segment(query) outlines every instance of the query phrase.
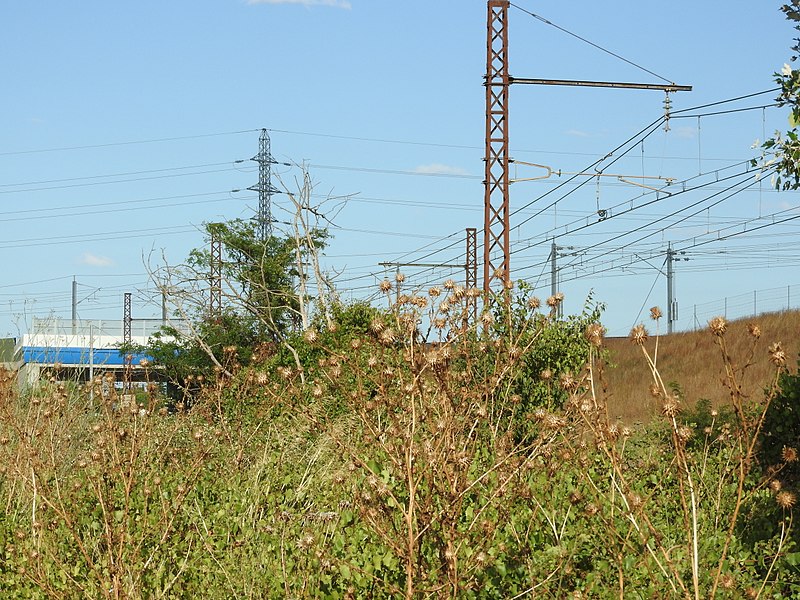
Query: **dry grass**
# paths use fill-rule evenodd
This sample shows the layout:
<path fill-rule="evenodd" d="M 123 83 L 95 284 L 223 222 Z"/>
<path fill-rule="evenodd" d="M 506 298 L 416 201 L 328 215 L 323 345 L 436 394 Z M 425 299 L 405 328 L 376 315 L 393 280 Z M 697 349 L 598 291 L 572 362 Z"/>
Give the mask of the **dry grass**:
<path fill-rule="evenodd" d="M 658 368 L 665 382 L 678 385 L 683 394 L 685 406 L 693 406 L 699 399 L 709 399 L 714 406 L 729 402 L 730 392 L 724 385 L 724 365 L 714 336 L 707 328 L 701 331 L 660 336 L 658 340 Z M 748 324 L 755 323 L 761 330 L 761 336 L 756 342 L 752 362 L 741 379 L 743 391 L 746 397 L 759 399 L 774 367 L 769 360 L 768 347 L 775 342 L 781 342 L 786 353 L 788 366 L 794 372 L 800 346 L 800 311 L 764 314 L 759 317 L 730 322 L 725 337 L 732 364 L 739 370 L 746 365 L 755 340 L 748 330 Z M 610 354 L 605 376 L 607 384 L 609 414 L 627 423 L 648 422 L 661 406 L 650 394 L 651 378 L 642 355 L 641 348 L 626 338 L 609 338 L 605 340 Z M 655 322 L 651 321 L 645 325 L 651 333 L 645 347 L 652 350 L 656 345 Z"/>

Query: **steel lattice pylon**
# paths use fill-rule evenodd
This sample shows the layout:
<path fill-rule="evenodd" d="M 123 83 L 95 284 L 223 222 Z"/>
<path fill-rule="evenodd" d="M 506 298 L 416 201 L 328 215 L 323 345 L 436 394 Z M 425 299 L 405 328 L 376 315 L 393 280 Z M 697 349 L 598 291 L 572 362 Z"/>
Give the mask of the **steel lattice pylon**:
<path fill-rule="evenodd" d="M 271 143 L 267 130 L 262 128 L 259 140 L 259 153 L 250 160 L 257 162 L 259 167 L 259 183 L 247 189 L 259 192 L 259 205 L 256 220 L 259 236 L 262 241 L 267 240 L 272 234 L 272 228 L 271 199 L 273 194 L 279 192 L 271 185 L 271 167 L 275 162 L 271 154 Z"/>
<path fill-rule="evenodd" d="M 477 232 L 476 228 L 466 228 L 466 242 L 465 287 L 469 291 L 477 287 Z M 467 299 L 467 315 L 468 323 L 476 323 L 477 319 L 477 298 L 468 294 Z"/>
<path fill-rule="evenodd" d="M 124 376 L 123 389 L 126 394 L 130 393 L 131 389 L 132 373 L 132 357 L 130 348 L 132 341 L 132 312 L 131 308 L 132 300 L 132 293 L 124 293 L 123 328 L 123 343 L 126 348 L 126 354 L 124 360 Z"/>
<path fill-rule="evenodd" d="M 130 345 L 132 341 L 132 332 L 131 328 L 132 316 L 131 307 L 132 293 L 124 293 L 123 329 L 123 343 L 126 345 Z"/>
<path fill-rule="evenodd" d="M 487 71 L 485 83 L 486 91 L 485 179 L 484 258 L 484 294 L 488 297 L 493 287 L 505 287 L 510 278 L 509 185 L 508 93 L 509 89 L 507 18 L 510 0 L 488 0 L 487 37 Z"/>
<path fill-rule="evenodd" d="M 209 301 L 209 314 L 211 318 L 219 318 L 221 314 L 222 279 L 221 274 L 222 257 L 221 246 L 221 241 L 216 233 L 212 233 L 210 248 L 210 272 L 209 276 L 210 280 Z"/>

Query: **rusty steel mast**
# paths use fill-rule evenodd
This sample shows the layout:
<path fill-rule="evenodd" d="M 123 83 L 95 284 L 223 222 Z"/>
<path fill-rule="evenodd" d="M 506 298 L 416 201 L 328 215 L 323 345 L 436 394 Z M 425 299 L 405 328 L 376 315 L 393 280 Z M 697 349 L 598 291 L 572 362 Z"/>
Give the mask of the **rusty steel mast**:
<path fill-rule="evenodd" d="M 669 124 L 670 92 L 692 91 L 692 86 L 678 85 L 671 82 L 663 84 L 523 78 L 511 77 L 509 73 L 508 50 L 508 12 L 511 4 L 510 0 L 488 0 L 487 31 L 487 71 L 485 76 L 486 100 L 484 226 L 484 297 L 488 299 L 490 293 L 510 287 L 510 239 L 509 164 L 511 160 L 509 154 L 509 88 L 511 84 L 522 84 L 654 90 L 665 92 L 665 124 Z"/>
<path fill-rule="evenodd" d="M 510 279 L 509 178 L 508 162 L 509 157 L 508 116 L 509 76 L 508 65 L 508 37 L 507 22 L 510 0 L 489 0 L 487 26 L 487 72 L 485 77 L 486 103 L 484 223 L 484 274 L 483 291 L 487 299 L 493 287 L 500 286 L 504 288 Z"/>

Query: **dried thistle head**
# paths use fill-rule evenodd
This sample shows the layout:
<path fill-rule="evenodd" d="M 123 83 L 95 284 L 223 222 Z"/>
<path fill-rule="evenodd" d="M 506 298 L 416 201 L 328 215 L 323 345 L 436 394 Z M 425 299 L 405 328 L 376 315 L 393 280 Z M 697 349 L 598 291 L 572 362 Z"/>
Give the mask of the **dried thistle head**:
<path fill-rule="evenodd" d="M 597 347 L 602 346 L 605 329 L 598 323 L 593 323 L 588 325 L 584 333 L 584 336 L 591 345 Z"/>
<path fill-rule="evenodd" d="M 769 483 L 769 486 L 770 490 L 776 493 L 782 490 L 782 483 L 781 481 L 776 479 L 772 479 Z"/>
<path fill-rule="evenodd" d="M 384 293 L 389 293 L 392 289 L 392 284 L 388 279 L 384 279 L 384 280 L 380 282 L 379 287 L 380 291 Z"/>
<path fill-rule="evenodd" d="M 775 498 L 778 505 L 785 510 L 789 510 L 793 508 L 797 501 L 797 497 L 795 493 L 787 490 L 782 490 L 776 494 Z"/>
<path fill-rule="evenodd" d="M 397 272 L 395 275 L 395 279 L 397 283 L 403 283 L 405 280 L 405 276 L 402 272 Z"/>
<path fill-rule="evenodd" d="M 549 381 L 551 380 L 553 376 L 553 372 L 551 370 L 546 368 L 547 369 L 542 370 L 540 374 L 540 379 L 543 381 Z"/>
<path fill-rule="evenodd" d="M 639 324 L 632 328 L 630 334 L 630 338 L 632 342 L 640 346 L 644 345 L 648 338 L 648 333 L 643 324 Z"/>
<path fill-rule="evenodd" d="M 662 405 L 661 413 L 668 418 L 672 418 L 678 415 L 680 411 L 680 405 L 679 400 L 675 395 L 671 395 L 666 397 Z"/>
<path fill-rule="evenodd" d="M 434 286 L 429 289 L 428 293 L 430 297 L 439 297 L 441 294 L 441 289 L 438 287 Z"/>
<path fill-rule="evenodd" d="M 770 361 L 777 366 L 782 367 L 786 365 L 786 353 L 782 346 L 782 342 L 776 342 L 767 349 L 770 354 Z"/>
<path fill-rule="evenodd" d="M 719 337 L 723 337 L 727 330 L 727 322 L 725 318 L 721 316 L 717 316 L 712 319 L 708 322 L 709 327 L 710 331 L 716 336 Z"/>
<path fill-rule="evenodd" d="M 386 345 L 390 345 L 396 341 L 397 337 L 395 331 L 391 328 L 387 328 L 380 332 L 379 336 L 379 340 L 382 344 Z"/>
<path fill-rule="evenodd" d="M 379 334 L 385 329 L 385 325 L 383 321 L 378 318 L 373 318 L 370 324 L 370 330 L 375 334 Z"/>
<path fill-rule="evenodd" d="M 311 327 L 304 332 L 303 336 L 306 342 L 313 344 L 318 341 L 319 337 L 318 333 L 315 328 Z"/>
<path fill-rule="evenodd" d="M 732 575 L 726 573 L 721 575 L 719 580 L 719 584 L 722 589 L 730 590 L 735 587 L 735 580 Z"/>
<path fill-rule="evenodd" d="M 450 291 L 451 290 L 456 286 L 456 282 L 452 279 L 447 279 L 443 284 L 443 286 L 446 290 Z"/>
<path fill-rule="evenodd" d="M 750 335 L 756 339 L 760 338 L 762 332 L 758 324 L 752 322 L 747 324 L 747 328 Z"/>
<path fill-rule="evenodd" d="M 481 322 L 486 326 L 491 326 L 494 322 L 494 315 L 489 311 L 485 311 L 481 316 Z"/>
<path fill-rule="evenodd" d="M 789 463 L 796 462 L 798 459 L 798 451 L 794 447 L 790 447 L 784 446 L 781 452 L 781 456 L 783 461 Z"/>
<path fill-rule="evenodd" d="M 569 392 L 573 392 L 577 389 L 579 385 L 579 381 L 574 377 L 570 371 L 565 371 L 560 375 L 559 382 L 561 386 L 564 390 Z"/>
<path fill-rule="evenodd" d="M 536 310 L 540 307 L 541 303 L 540 299 L 535 296 L 531 296 L 533 297 L 528 298 L 527 303 L 528 308 L 532 310 Z"/>
<path fill-rule="evenodd" d="M 655 306 L 650 308 L 650 315 L 651 319 L 658 321 L 663 315 L 661 309 L 657 306 Z"/>
<path fill-rule="evenodd" d="M 675 432 L 679 440 L 685 443 L 693 436 L 694 432 L 692 428 L 688 426 L 682 426 Z"/>

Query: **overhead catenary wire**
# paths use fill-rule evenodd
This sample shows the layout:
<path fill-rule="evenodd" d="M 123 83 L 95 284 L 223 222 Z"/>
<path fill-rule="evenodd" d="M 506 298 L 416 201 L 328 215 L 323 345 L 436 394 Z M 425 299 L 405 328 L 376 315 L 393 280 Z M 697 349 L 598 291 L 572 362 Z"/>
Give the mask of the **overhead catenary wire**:
<path fill-rule="evenodd" d="M 626 63 L 669 84 L 675 83 L 674 82 L 636 63 L 585 38 L 551 22 L 543 17 L 528 10 L 512 2 L 509 5 L 540 21 L 601 51 Z"/>

